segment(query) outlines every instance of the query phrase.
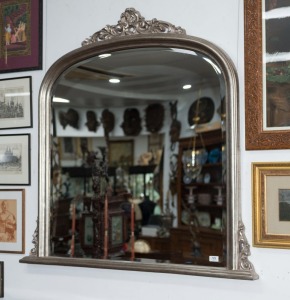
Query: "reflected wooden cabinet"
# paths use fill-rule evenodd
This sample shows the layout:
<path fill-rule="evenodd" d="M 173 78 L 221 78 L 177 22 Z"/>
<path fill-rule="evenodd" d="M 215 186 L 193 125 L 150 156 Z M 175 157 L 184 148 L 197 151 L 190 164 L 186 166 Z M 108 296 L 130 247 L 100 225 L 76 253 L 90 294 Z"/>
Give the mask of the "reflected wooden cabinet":
<path fill-rule="evenodd" d="M 209 256 L 217 256 L 221 262 L 225 254 L 224 251 L 226 243 L 226 238 L 225 234 L 226 230 L 226 188 L 225 184 L 226 170 L 223 161 L 225 157 L 224 133 L 220 129 L 197 134 L 195 143 L 196 147 L 195 150 L 200 153 L 203 152 L 204 156 L 195 159 L 200 159 L 199 163 L 201 167 L 196 176 L 191 178 L 187 176 L 185 163 L 186 163 L 185 155 L 191 154 L 193 142 L 193 138 L 184 138 L 179 140 L 178 167 L 178 177 L 177 181 L 178 199 L 178 228 L 171 229 L 171 241 L 181 245 L 180 255 L 176 254 L 176 257 L 180 257 L 177 263 L 186 263 L 186 256 L 193 263 L 191 250 L 193 246 L 190 237 L 190 231 L 196 232 L 196 239 L 199 244 L 201 255 L 205 261 L 203 264 L 209 260 Z"/>
<path fill-rule="evenodd" d="M 61 198 L 55 202 L 52 212 L 52 229 L 51 227 L 52 244 L 51 255 L 74 257 L 95 257 L 97 253 L 101 255 L 95 247 L 103 249 L 104 238 L 105 234 L 104 221 L 105 217 L 104 212 L 104 200 L 101 200 L 100 205 L 101 211 L 98 213 L 93 213 L 94 199 L 95 198 L 84 196 L 79 198 L 76 204 L 75 198 Z M 111 196 L 108 199 L 108 239 L 107 252 L 109 256 L 119 253 L 122 249 L 126 240 L 128 239 L 127 222 L 128 217 L 122 207 L 126 201 L 125 197 Z M 75 212 L 73 211 L 74 207 L 75 204 Z M 99 228 L 100 234 L 97 233 Z"/>

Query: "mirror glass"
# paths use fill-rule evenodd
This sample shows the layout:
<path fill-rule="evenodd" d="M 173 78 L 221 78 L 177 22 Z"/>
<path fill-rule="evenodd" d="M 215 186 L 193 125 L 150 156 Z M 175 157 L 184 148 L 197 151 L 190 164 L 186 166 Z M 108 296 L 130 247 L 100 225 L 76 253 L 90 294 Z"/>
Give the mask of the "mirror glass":
<path fill-rule="evenodd" d="M 234 65 L 224 51 L 208 41 L 186 35 L 184 30 L 169 23 L 157 20 L 147 21 L 133 8 L 129 8 L 122 14 L 117 26 L 107 26 L 84 41 L 83 46 L 63 56 L 47 72 L 40 89 L 39 116 L 39 218 L 33 240 L 35 246 L 29 256 L 22 258 L 20 262 L 159 272 L 243 279 L 258 279 L 253 266 L 248 260 L 250 253 L 240 213 L 238 104 L 238 81 Z"/>
<path fill-rule="evenodd" d="M 52 101 L 53 120 L 51 130 L 55 148 L 52 154 L 51 224 L 50 255 L 82 258 L 98 258 L 141 261 L 145 259 L 157 263 L 168 263 L 226 266 L 227 244 L 226 221 L 227 217 L 226 196 L 226 157 L 224 152 L 226 144 L 224 120 L 225 114 L 223 101 L 225 88 L 224 78 L 219 66 L 208 56 L 197 51 L 165 47 L 150 47 L 130 49 L 101 54 L 71 67 L 62 74 L 55 85 Z M 100 181 L 93 179 L 94 173 L 103 174 L 104 186 L 94 188 Z M 101 225 L 96 214 L 102 219 Z"/>

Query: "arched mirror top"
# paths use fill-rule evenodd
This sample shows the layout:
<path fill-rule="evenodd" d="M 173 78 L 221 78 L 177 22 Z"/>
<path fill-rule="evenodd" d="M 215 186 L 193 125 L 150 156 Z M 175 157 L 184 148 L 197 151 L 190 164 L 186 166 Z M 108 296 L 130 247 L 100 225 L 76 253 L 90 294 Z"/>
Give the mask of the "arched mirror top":
<path fill-rule="evenodd" d="M 107 26 L 82 42 L 82 47 L 68 53 L 55 62 L 48 71 L 41 85 L 39 112 L 39 220 L 33 241 L 35 245 L 30 254 L 19 262 L 158 272 L 242 279 L 258 279 L 257 274 L 248 259 L 250 253 L 240 213 L 239 176 L 238 87 L 237 76 L 233 63 L 223 50 L 206 40 L 186 35 L 185 30 L 172 24 L 154 19 L 148 22 L 132 7 L 123 12 L 117 25 Z M 56 103 L 57 98 L 69 100 L 70 104 Z M 113 86 L 109 79 L 121 80 L 121 84 Z M 60 207 L 67 205 L 67 210 L 60 213 Z M 78 147 L 74 153 L 69 152 L 70 147 Z M 66 214 L 68 222 L 60 224 Z M 147 199 L 152 206 L 149 215 Z M 119 156 L 123 150 L 126 158 Z M 61 233 L 67 225 L 69 230 Z M 78 180 L 81 176 L 81 188 Z M 201 203 L 210 199 L 209 203 Z"/>

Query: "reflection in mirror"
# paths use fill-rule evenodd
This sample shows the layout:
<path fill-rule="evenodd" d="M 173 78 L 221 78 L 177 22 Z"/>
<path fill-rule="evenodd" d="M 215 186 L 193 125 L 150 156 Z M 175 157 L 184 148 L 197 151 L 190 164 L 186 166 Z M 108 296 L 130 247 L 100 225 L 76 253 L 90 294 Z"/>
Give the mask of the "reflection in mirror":
<path fill-rule="evenodd" d="M 72 67 L 61 76 L 55 86 L 53 98 L 53 137 L 55 148 L 52 160 L 52 174 L 53 180 L 51 199 L 51 255 L 92 258 L 148 260 L 155 262 L 225 266 L 227 251 L 226 217 L 227 213 L 226 200 L 225 163 L 222 159 L 222 151 L 225 147 L 225 129 L 221 122 L 226 118 L 222 100 L 224 96 L 224 82 L 220 69 L 213 60 L 201 53 L 177 48 L 157 47 L 132 49 L 112 52 L 105 57 L 99 56 Z M 177 154 L 176 170 L 170 170 L 170 164 L 175 164 L 167 158 Z M 175 129 L 173 119 L 179 126 L 178 137 L 170 141 Z M 111 120 L 102 117 L 105 112 L 111 112 Z M 183 174 L 177 178 L 173 171 Z M 61 99 L 67 100 L 64 104 Z"/>
<path fill-rule="evenodd" d="M 169 23 L 156 20 L 145 21 L 138 12 L 131 8 L 121 15 L 121 19 L 116 26 L 108 26 L 83 42 L 83 47 L 67 54 L 53 65 L 43 81 L 40 93 L 39 139 L 40 145 L 39 227 L 34 236 L 35 247 L 29 257 L 22 258 L 21 262 L 146 271 L 150 271 L 256 280 L 257 276 L 248 258 L 250 253 L 240 213 L 238 148 L 239 142 L 237 108 L 238 94 L 236 73 L 231 61 L 223 51 L 207 41 L 185 35 L 184 30 Z"/>

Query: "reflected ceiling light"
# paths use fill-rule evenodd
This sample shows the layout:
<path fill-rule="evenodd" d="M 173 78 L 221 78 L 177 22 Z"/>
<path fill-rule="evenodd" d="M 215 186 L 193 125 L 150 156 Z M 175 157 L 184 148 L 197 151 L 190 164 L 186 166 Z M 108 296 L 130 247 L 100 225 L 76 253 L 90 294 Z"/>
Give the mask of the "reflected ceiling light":
<path fill-rule="evenodd" d="M 183 86 L 183 89 L 190 89 L 192 86 L 189 84 L 187 84 Z"/>
<path fill-rule="evenodd" d="M 53 100 L 53 102 L 58 103 L 70 103 L 70 100 L 62 98 L 56 97 L 54 97 Z"/>
<path fill-rule="evenodd" d="M 191 50 L 176 48 L 170 48 L 170 50 L 174 52 L 186 54 L 193 55 L 197 55 L 196 52 L 195 52 Z"/>
<path fill-rule="evenodd" d="M 100 54 L 99 57 L 101 59 L 106 58 L 111 56 L 111 54 L 107 53 L 103 53 L 105 54 Z"/>
<path fill-rule="evenodd" d="M 113 78 L 109 79 L 109 82 L 112 83 L 119 83 L 120 81 L 120 79 L 116 78 Z"/>
<path fill-rule="evenodd" d="M 208 63 L 212 65 L 212 66 L 216 72 L 217 74 L 221 74 L 221 71 L 217 65 L 212 62 L 209 58 L 205 57 L 203 57 L 204 60 L 208 62 Z"/>

